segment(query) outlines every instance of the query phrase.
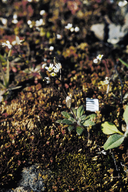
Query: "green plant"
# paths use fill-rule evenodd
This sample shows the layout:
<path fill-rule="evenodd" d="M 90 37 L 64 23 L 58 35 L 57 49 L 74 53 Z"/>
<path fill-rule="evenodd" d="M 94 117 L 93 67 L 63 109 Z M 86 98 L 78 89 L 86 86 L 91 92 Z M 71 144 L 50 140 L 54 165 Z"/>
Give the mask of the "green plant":
<path fill-rule="evenodd" d="M 3 68 L 2 67 L 2 63 L 3 59 L 2 61 L 2 56 L 0 56 L 0 68 L 2 75 L 3 84 L 1 83 L 0 82 L 0 87 L 5 88 L 7 88 L 9 84 L 9 60 L 7 57 L 7 68 L 6 73 L 5 75 Z M 11 49 L 8 54 L 8 58 L 9 57 L 11 53 Z"/>
<path fill-rule="evenodd" d="M 72 108 L 70 109 L 71 113 L 65 112 L 67 111 L 62 111 L 61 113 L 64 117 L 66 119 L 58 120 L 56 122 L 61 124 L 65 124 L 69 125 L 68 128 L 69 131 L 71 131 L 76 128 L 76 131 L 78 135 L 81 135 L 84 129 L 84 127 L 92 126 L 95 125 L 94 119 L 95 121 L 96 114 L 92 114 L 87 116 L 85 115 L 84 114 L 84 107 L 82 104 L 78 109 Z"/>
<path fill-rule="evenodd" d="M 119 61 L 128 68 L 128 64 L 121 59 L 119 57 Z"/>
<path fill-rule="evenodd" d="M 7 69 L 5 74 L 4 71 L 2 67 L 2 62 L 6 62 L 5 61 L 0 54 L 0 64 L 1 78 L 3 82 L 2 84 L 0 81 L 0 88 L 2 88 L 0 91 L 0 103 L 3 99 L 3 95 L 9 91 L 21 88 L 21 86 L 12 87 L 11 88 L 9 83 L 10 78 L 9 67 L 9 58 L 11 54 L 11 50 L 10 49 L 8 54 L 7 61 Z"/>
<path fill-rule="evenodd" d="M 112 149 L 117 147 L 121 145 L 126 137 L 128 137 L 128 105 L 127 105 L 125 110 L 123 114 L 123 117 L 126 123 L 126 129 L 124 134 L 118 130 L 116 126 L 112 123 L 108 122 L 105 122 L 101 125 L 103 133 L 107 135 L 110 135 L 106 142 L 105 142 L 104 146 L 103 146 L 105 150 Z"/>

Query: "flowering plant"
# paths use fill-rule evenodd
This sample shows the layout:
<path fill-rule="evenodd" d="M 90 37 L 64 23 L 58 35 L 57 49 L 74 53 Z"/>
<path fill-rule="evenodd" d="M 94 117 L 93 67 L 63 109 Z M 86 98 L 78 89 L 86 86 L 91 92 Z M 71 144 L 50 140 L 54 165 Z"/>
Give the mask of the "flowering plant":
<path fill-rule="evenodd" d="M 103 57 L 103 55 L 99 54 L 93 61 L 93 63 L 98 64 L 100 63 Z"/>
<path fill-rule="evenodd" d="M 58 72 L 60 72 L 62 65 L 61 67 L 61 63 L 56 63 L 54 60 L 54 64 L 50 63 L 49 66 L 47 64 L 43 64 L 42 67 L 43 68 L 44 68 L 49 72 L 51 77 L 55 77 L 56 76 Z"/>

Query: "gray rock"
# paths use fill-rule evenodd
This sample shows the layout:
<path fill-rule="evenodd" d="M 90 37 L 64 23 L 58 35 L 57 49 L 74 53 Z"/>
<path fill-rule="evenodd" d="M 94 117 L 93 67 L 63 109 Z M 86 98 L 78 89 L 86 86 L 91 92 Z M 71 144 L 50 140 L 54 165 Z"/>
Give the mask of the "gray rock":
<path fill-rule="evenodd" d="M 25 167 L 22 172 L 22 178 L 20 182 L 19 181 L 19 186 L 26 187 L 24 188 L 28 187 L 32 189 L 33 191 L 38 192 L 45 191 L 45 185 L 43 181 L 43 178 L 41 177 L 42 173 L 41 175 L 41 170 L 38 164 L 37 165 L 33 165 L 29 167 Z"/>

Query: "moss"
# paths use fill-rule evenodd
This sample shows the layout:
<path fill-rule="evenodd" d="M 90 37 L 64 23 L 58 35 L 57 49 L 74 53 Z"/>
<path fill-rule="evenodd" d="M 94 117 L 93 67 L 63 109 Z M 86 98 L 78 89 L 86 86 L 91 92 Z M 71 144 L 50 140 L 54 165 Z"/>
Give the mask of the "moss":
<path fill-rule="evenodd" d="M 91 161 L 90 163 L 90 158 L 88 157 L 84 154 L 78 153 L 79 154 L 74 153 L 74 154 L 69 153 L 65 153 L 56 158 L 56 164 L 55 169 L 56 169 L 55 173 L 56 177 L 56 181 L 54 182 L 54 186 L 52 189 L 54 191 L 54 187 L 58 190 L 56 191 L 84 191 L 88 189 L 88 190 L 95 191 L 101 184 L 101 173 L 100 166 L 96 163 L 98 162 Z M 49 191 L 51 190 L 50 188 Z"/>
<path fill-rule="evenodd" d="M 54 173 L 54 177 L 50 178 L 49 182 L 48 183 L 52 182 L 52 186 L 49 186 L 48 190 L 49 192 L 60 191 L 70 192 L 71 191 L 95 191 L 99 192 L 108 191 L 117 191 L 118 188 L 121 192 L 122 191 L 126 190 L 127 186 L 127 183 L 126 178 L 121 177 L 119 181 L 119 177 L 110 177 L 113 171 L 111 168 L 113 164 L 112 160 L 109 155 L 102 158 L 102 155 L 99 155 L 92 157 L 93 154 L 90 154 L 90 156 L 86 154 L 78 153 L 63 153 L 56 158 L 55 162 Z"/>

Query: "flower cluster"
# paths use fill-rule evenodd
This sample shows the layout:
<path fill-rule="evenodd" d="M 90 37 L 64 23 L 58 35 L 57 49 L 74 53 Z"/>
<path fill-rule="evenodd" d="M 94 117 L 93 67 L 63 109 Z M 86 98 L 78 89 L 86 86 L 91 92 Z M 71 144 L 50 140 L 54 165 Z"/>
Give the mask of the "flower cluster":
<path fill-rule="evenodd" d="M 76 26 L 75 29 L 71 23 L 68 23 L 65 27 L 65 28 L 71 30 L 69 31 L 73 32 L 76 31 L 74 32 L 79 32 L 79 27 Z"/>
<path fill-rule="evenodd" d="M 10 41 L 6 40 L 8 41 L 2 43 L 2 46 L 5 47 L 6 46 L 10 49 L 13 47 L 11 46 L 17 45 L 21 45 L 21 43 L 25 40 L 20 40 L 20 39 L 17 35 L 15 41 L 11 41 L 13 42 L 11 44 Z"/>
<path fill-rule="evenodd" d="M 57 63 L 53 64 L 51 62 L 48 66 L 45 62 L 42 66 L 42 69 L 46 69 L 50 74 L 51 77 L 55 77 L 57 74 L 58 73 L 59 73 L 62 67 L 61 63 Z M 49 77 L 45 77 L 45 78 L 48 84 L 50 82 L 50 78 Z"/>
<path fill-rule="evenodd" d="M 93 63 L 98 64 L 99 64 L 103 57 L 104 56 L 99 54 L 93 61 Z"/>

